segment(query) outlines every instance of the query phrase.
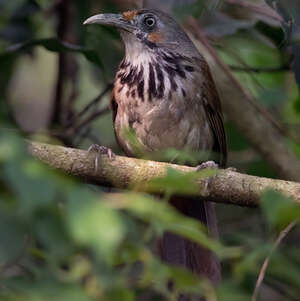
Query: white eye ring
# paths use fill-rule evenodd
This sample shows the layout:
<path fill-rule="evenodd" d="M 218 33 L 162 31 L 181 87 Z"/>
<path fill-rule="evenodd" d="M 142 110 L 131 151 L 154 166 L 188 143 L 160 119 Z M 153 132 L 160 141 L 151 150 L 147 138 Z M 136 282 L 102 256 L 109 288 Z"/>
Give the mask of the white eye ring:
<path fill-rule="evenodd" d="M 144 23 L 150 28 L 154 27 L 154 26 L 156 23 L 156 21 L 154 17 L 147 17 L 144 19 Z"/>

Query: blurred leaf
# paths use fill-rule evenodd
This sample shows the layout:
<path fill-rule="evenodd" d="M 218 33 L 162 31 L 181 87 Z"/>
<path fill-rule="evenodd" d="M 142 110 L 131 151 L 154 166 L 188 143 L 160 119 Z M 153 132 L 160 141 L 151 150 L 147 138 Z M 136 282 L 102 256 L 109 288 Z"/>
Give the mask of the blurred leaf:
<path fill-rule="evenodd" d="M 293 46 L 294 59 L 293 66 L 293 70 L 295 74 L 295 77 L 298 85 L 299 91 L 300 89 L 300 43 L 297 43 L 297 44 Z"/>
<path fill-rule="evenodd" d="M 180 267 L 170 266 L 162 263 L 154 257 L 150 257 L 152 258 L 147 262 L 145 272 L 142 279 L 143 283 L 152 283 L 154 278 L 155 280 L 154 286 L 165 295 L 169 296 L 168 300 L 173 298 L 176 292 L 187 292 L 191 294 L 205 295 L 206 290 L 211 290 L 210 285 L 203 279 L 198 278 L 196 275 Z M 165 285 L 167 281 L 172 281 L 174 289 L 173 294 L 171 291 L 167 291 Z"/>
<path fill-rule="evenodd" d="M 51 301 L 55 300 L 60 301 L 65 301 L 69 300 L 78 301 L 91 301 L 93 298 L 88 297 L 86 293 L 80 286 L 71 284 L 65 284 L 54 281 L 55 280 L 42 279 L 38 282 L 34 282 L 26 281 L 19 279 L 14 279 L 9 281 L 5 281 L 5 286 L 11 290 L 5 292 L 5 291 L 0 292 L 0 296 L 1 300 L 8 300 L 15 301 L 20 300 L 41 301 L 39 300 L 47 301 Z M 17 288 L 17 290 L 14 289 Z"/>
<path fill-rule="evenodd" d="M 40 212 L 36 218 L 34 225 L 34 230 L 40 244 L 47 250 L 48 256 L 53 260 L 61 261 L 65 259 L 72 254 L 72 246 L 70 243 L 70 239 L 67 234 L 62 220 L 57 212 L 49 210 L 44 210 L 44 212 Z"/>
<path fill-rule="evenodd" d="M 24 255 L 25 241 L 26 236 L 25 235 L 25 228 L 20 225 L 15 217 L 11 216 L 7 216 L 0 212 L 0 225 L 1 229 L 0 234 L 0 269 L 6 264 L 10 263 L 11 264 L 15 261 L 17 261 L 21 255 Z M 0 200 L 1 202 L 1 197 Z"/>
<path fill-rule="evenodd" d="M 237 248 L 228 249 L 224 247 L 217 241 L 208 238 L 205 228 L 201 223 L 194 219 L 185 216 L 181 214 L 173 207 L 166 202 L 155 200 L 148 196 L 144 196 L 130 193 L 125 195 L 120 202 L 120 206 L 139 218 L 152 224 L 158 233 L 161 234 L 165 231 L 169 231 L 181 235 L 206 247 L 214 251 L 219 256 L 223 258 L 230 256 L 236 257 L 240 255 L 241 250 Z"/>
<path fill-rule="evenodd" d="M 272 256 L 269 266 L 268 273 L 271 277 L 277 278 L 280 282 L 284 283 L 291 284 L 300 291 L 300 285 L 299 281 L 300 273 L 299 267 L 286 256 L 282 254 L 282 253 L 278 251 L 277 253 Z M 284 266 L 286 268 L 281 268 Z"/>
<path fill-rule="evenodd" d="M 132 301 L 136 300 L 134 294 L 131 290 L 127 289 L 123 288 L 125 289 L 116 289 L 108 293 L 108 296 L 110 300 L 115 301 L 123 300 L 126 301 Z"/>
<path fill-rule="evenodd" d="M 173 148 L 169 148 L 163 151 L 156 151 L 149 153 L 143 154 L 142 158 L 150 160 L 166 162 L 171 162 L 175 164 L 181 165 L 196 166 L 201 162 L 205 162 L 208 156 L 211 155 L 206 152 L 185 150 L 177 150 Z"/>
<path fill-rule="evenodd" d="M 99 200 L 94 198 L 93 194 L 82 191 L 77 192 L 73 191 L 70 195 L 70 199 L 68 202 L 67 218 L 66 222 L 70 232 L 76 242 L 86 247 L 90 246 L 104 261 L 110 263 L 115 253 L 125 234 L 124 224 L 123 224 L 121 215 L 115 210 L 108 207 Z"/>
<path fill-rule="evenodd" d="M 269 255 L 271 248 L 272 250 L 272 245 L 266 244 L 266 243 L 254 248 L 251 252 L 247 252 L 245 257 L 238 263 L 234 266 L 234 273 L 235 275 L 240 281 L 246 278 L 250 275 L 254 275 L 258 274 L 261 268 L 261 262 Z"/>
<path fill-rule="evenodd" d="M 276 227 L 282 229 L 287 226 L 291 222 L 300 218 L 300 206 L 290 199 L 277 192 L 273 191 L 266 191 L 262 197 L 262 201 L 261 206 L 264 213 L 271 227 Z"/>
<path fill-rule="evenodd" d="M 218 291 L 218 301 L 249 301 L 250 299 L 250 294 L 248 294 L 241 288 L 239 284 L 236 284 L 231 281 L 227 280 L 224 280 L 218 288 L 217 293 Z"/>
<path fill-rule="evenodd" d="M 14 1 L 4 1 L 7 3 L 1 5 L 1 1 L 0 4 L 1 15 L 0 18 L 0 38 L 5 40 L 11 43 L 19 43 L 33 38 L 37 28 L 34 26 L 33 17 L 39 10 L 40 8 L 35 0 L 16 0 Z M 8 3 L 15 3 L 12 5 Z"/>
<path fill-rule="evenodd" d="M 294 101 L 294 105 L 293 106 L 295 110 L 300 117 L 300 96 Z"/>
<path fill-rule="evenodd" d="M 35 161 L 28 159 L 30 160 L 17 161 L 4 167 L 6 175 L 6 181 L 15 193 L 20 202 L 19 214 L 24 217 L 30 218 L 35 209 L 47 206 L 54 204 L 54 199 L 56 195 L 56 184 L 49 178 L 45 175 L 50 175 L 49 171 L 46 167 Z"/>
<path fill-rule="evenodd" d="M 199 189 L 197 183 L 197 179 L 204 179 L 214 175 L 218 172 L 212 169 L 210 170 L 205 170 L 197 172 L 191 173 L 182 173 L 171 168 L 167 168 L 167 173 L 165 177 L 153 179 L 147 183 L 147 187 L 151 190 L 156 191 L 166 191 L 168 195 L 178 194 L 187 195 L 191 195 L 196 194 Z"/>

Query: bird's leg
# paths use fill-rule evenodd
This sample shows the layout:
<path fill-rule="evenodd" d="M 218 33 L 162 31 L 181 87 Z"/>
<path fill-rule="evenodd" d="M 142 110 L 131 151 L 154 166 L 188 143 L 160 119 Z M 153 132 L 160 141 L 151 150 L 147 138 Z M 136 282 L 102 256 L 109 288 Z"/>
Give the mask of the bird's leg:
<path fill-rule="evenodd" d="M 196 169 L 198 171 L 200 171 L 207 168 L 212 169 L 219 169 L 219 165 L 213 161 L 207 161 L 205 162 L 204 162 L 197 166 Z"/>
<path fill-rule="evenodd" d="M 208 169 L 219 169 L 219 165 L 213 161 L 207 161 L 200 164 L 201 165 L 196 166 L 196 171 L 200 171 L 207 168 Z M 236 172 L 238 170 L 234 167 L 228 167 L 224 170 Z"/>
<path fill-rule="evenodd" d="M 111 160 L 115 158 L 115 155 L 111 149 L 107 147 L 98 145 L 99 144 L 92 144 L 88 149 L 88 156 L 90 156 L 92 154 L 96 155 L 95 156 L 95 172 L 97 172 L 99 163 L 99 160 L 100 156 L 105 155 L 107 155 L 110 160 L 111 158 Z"/>
<path fill-rule="evenodd" d="M 227 167 L 226 170 L 228 171 L 237 172 L 237 168 L 233 167 Z"/>
<path fill-rule="evenodd" d="M 206 161 L 197 166 L 196 169 L 197 172 L 201 171 L 205 169 L 212 169 L 217 170 L 219 169 L 219 165 L 213 161 Z M 215 175 L 211 177 L 207 177 L 205 180 L 204 188 L 204 192 L 207 192 L 208 187 L 212 179 Z"/>

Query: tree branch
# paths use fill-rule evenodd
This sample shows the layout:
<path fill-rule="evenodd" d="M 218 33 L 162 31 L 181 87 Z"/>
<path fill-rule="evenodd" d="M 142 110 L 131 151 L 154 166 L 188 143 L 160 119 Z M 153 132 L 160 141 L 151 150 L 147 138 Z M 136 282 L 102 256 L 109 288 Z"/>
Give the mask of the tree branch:
<path fill-rule="evenodd" d="M 207 39 L 203 34 L 198 25 L 195 19 L 190 18 L 187 24 L 188 27 L 198 41 L 197 45 L 200 51 L 205 57 L 211 68 L 218 89 L 220 93 L 224 111 L 230 120 L 234 123 L 253 146 L 275 170 L 281 178 L 300 181 L 300 167 L 299 160 L 286 142 L 286 138 L 283 134 L 283 130 L 269 113 L 261 109 L 252 95 L 245 91 L 241 85 L 233 75 L 229 67 L 225 64 L 217 53 L 209 43 Z"/>
<path fill-rule="evenodd" d="M 289 71 L 290 70 L 290 66 L 286 65 L 284 65 L 276 67 L 259 67 L 243 66 L 239 66 L 229 65 L 229 67 L 232 71 L 239 72 L 244 72 L 263 73 L 272 73 Z"/>
<path fill-rule="evenodd" d="M 149 187 L 145 184 L 155 178 L 165 177 L 167 167 L 172 168 L 183 173 L 193 172 L 196 168 L 171 164 L 117 156 L 113 159 L 110 159 L 106 156 L 101 156 L 97 173 L 94 167 L 94 158 L 88 155 L 86 151 L 59 146 L 33 142 L 29 142 L 29 150 L 33 157 L 38 159 L 52 167 L 63 171 L 69 174 L 83 178 L 90 182 L 122 189 L 136 187 L 141 191 L 149 192 Z M 228 170 L 220 170 L 217 174 L 209 180 L 205 179 L 198 179 L 196 183 L 199 188 L 193 196 L 197 196 L 206 200 L 243 206 L 253 207 L 259 205 L 259 201 L 262 193 L 267 189 L 273 189 L 282 193 L 300 203 L 300 183 L 257 177 L 239 173 Z"/>

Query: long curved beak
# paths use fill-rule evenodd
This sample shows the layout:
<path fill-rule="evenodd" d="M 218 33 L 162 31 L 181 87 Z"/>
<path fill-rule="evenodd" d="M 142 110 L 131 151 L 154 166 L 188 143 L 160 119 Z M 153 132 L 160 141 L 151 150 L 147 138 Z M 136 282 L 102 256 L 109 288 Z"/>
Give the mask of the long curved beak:
<path fill-rule="evenodd" d="M 84 21 L 83 25 L 95 24 L 99 24 L 111 26 L 121 29 L 131 32 L 132 32 L 137 29 L 136 28 L 135 26 L 130 23 L 125 19 L 124 18 L 122 14 L 99 14 L 91 17 Z"/>

